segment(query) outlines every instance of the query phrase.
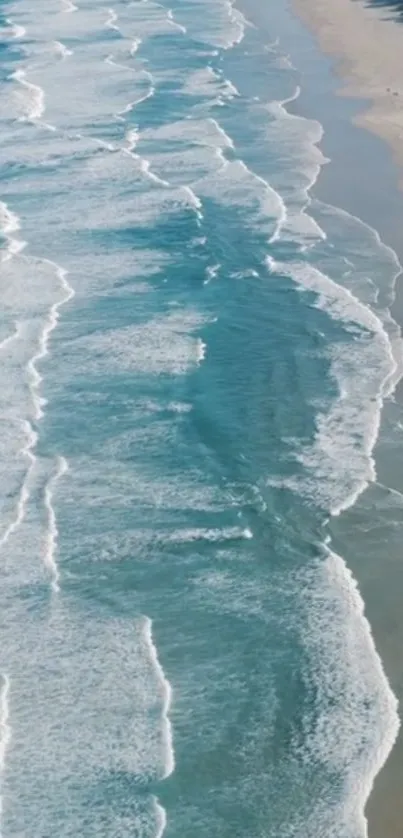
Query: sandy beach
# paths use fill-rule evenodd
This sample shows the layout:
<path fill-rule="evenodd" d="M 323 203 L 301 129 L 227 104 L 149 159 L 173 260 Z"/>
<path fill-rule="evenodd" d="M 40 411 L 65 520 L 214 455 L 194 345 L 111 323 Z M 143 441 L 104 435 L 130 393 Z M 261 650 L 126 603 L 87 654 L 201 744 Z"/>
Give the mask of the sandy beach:
<path fill-rule="evenodd" d="M 315 32 L 321 48 L 336 58 L 338 72 L 342 80 L 342 86 L 339 92 L 343 95 L 369 100 L 369 107 L 357 116 L 357 122 L 384 139 L 392 146 L 396 162 L 403 168 L 403 28 L 392 18 L 394 13 L 384 7 L 369 7 L 355 0 L 339 0 L 336 4 L 330 0 L 294 0 L 294 7 L 303 21 Z"/>

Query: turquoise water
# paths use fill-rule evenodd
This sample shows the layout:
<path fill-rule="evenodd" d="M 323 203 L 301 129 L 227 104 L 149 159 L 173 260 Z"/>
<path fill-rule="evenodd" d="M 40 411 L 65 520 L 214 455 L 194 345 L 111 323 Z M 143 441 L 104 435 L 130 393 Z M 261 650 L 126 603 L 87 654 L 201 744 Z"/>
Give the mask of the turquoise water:
<path fill-rule="evenodd" d="M 401 335 L 389 312 L 400 264 L 373 229 L 341 210 L 310 199 L 309 192 L 326 160 L 320 150 L 322 125 L 288 112 L 304 83 L 274 30 L 271 42 L 230 3 L 193 0 L 172 4 L 92 0 L 2 3 L 1 194 L 2 259 L 0 287 L 1 417 L 1 747 L 2 835 L 7 836 L 210 836 L 364 838 L 364 802 L 398 732 L 396 703 L 376 653 L 358 589 L 343 560 L 333 552 L 326 524 L 350 506 L 375 476 L 373 455 L 382 405 L 401 375 Z"/>

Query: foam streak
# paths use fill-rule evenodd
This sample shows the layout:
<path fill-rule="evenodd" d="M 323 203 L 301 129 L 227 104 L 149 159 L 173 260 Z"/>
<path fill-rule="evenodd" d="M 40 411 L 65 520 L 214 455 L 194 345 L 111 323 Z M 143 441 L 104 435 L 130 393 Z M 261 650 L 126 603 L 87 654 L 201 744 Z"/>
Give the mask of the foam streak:
<path fill-rule="evenodd" d="M 63 43 L 59 41 L 55 41 L 55 45 L 56 49 L 60 56 L 62 60 L 64 60 L 69 56 L 73 55 L 73 51 L 67 48 Z"/>
<path fill-rule="evenodd" d="M 20 230 L 20 222 L 18 216 L 9 209 L 6 203 L 0 201 L 0 230 L 6 239 L 8 246 L 6 251 L 2 256 L 1 261 L 6 262 L 23 250 L 26 245 L 26 242 L 20 239 L 16 238 L 13 234 Z"/>
<path fill-rule="evenodd" d="M 173 13 L 172 9 L 168 9 L 167 16 L 170 24 L 184 34 L 187 32 L 186 27 L 178 23 L 174 20 Z"/>
<path fill-rule="evenodd" d="M 48 259 L 42 259 L 44 263 L 52 265 L 55 269 L 62 289 L 64 293 L 62 299 L 52 305 L 40 337 L 38 350 L 28 363 L 27 367 L 30 378 L 30 387 L 33 401 L 34 411 L 34 418 L 37 421 L 43 417 L 43 407 L 45 403 L 44 399 L 39 396 L 39 389 L 42 379 L 37 369 L 37 364 L 47 356 L 49 339 L 51 334 L 56 327 L 60 316 L 59 309 L 73 297 L 75 292 L 67 280 L 67 271 L 60 266 Z"/>
<path fill-rule="evenodd" d="M 20 69 L 11 74 L 11 78 L 13 78 L 24 88 L 30 93 L 26 109 L 26 115 L 19 120 L 21 121 L 28 120 L 37 121 L 41 118 L 45 110 L 45 98 L 43 89 L 39 86 L 27 81 L 25 71 Z"/>
<path fill-rule="evenodd" d="M 163 736 L 165 755 L 165 761 L 163 779 L 171 775 L 175 768 L 172 731 L 169 715 L 172 697 L 172 692 L 170 684 L 166 678 L 161 665 L 159 662 L 156 648 L 153 641 L 152 632 L 152 620 L 146 616 L 144 629 L 151 660 L 158 678 L 161 688 L 163 700 L 162 701 L 162 714 Z"/>
<path fill-rule="evenodd" d="M 17 339 L 18 339 L 21 334 L 22 328 L 21 324 L 17 323 L 15 324 L 15 328 L 14 332 L 2 341 L 0 343 L 0 350 L 4 348 L 12 342 Z"/>
<path fill-rule="evenodd" d="M 59 571 L 55 557 L 57 547 L 58 535 L 58 531 L 56 517 L 53 506 L 53 497 L 54 489 L 58 481 L 68 470 L 68 464 L 64 457 L 59 457 L 57 461 L 56 470 L 48 482 L 45 488 L 44 499 L 44 503 L 48 518 L 48 526 L 46 538 L 44 556 L 43 558 L 45 566 L 49 572 L 51 579 L 51 584 L 52 588 L 56 593 L 59 589 Z"/>
<path fill-rule="evenodd" d="M 119 32 L 120 31 L 118 26 L 116 24 L 117 19 L 118 21 L 118 16 L 114 10 L 110 8 L 109 10 L 108 8 L 108 17 L 105 24 L 106 27 Z"/>
<path fill-rule="evenodd" d="M 6 751 L 11 738 L 11 729 L 9 723 L 9 701 L 8 701 L 10 686 L 8 675 L 4 674 L 1 677 L 2 682 L 0 690 L 0 780 L 2 780 L 2 776 L 4 772 L 5 764 Z M 0 818 L 3 812 L 3 806 L 2 797 L 0 797 Z M 0 825 L 0 838 L 2 833 L 1 830 L 1 822 Z"/>
<path fill-rule="evenodd" d="M 30 496 L 30 491 L 29 487 L 32 473 L 36 462 L 36 457 L 34 453 L 38 437 L 36 433 L 29 422 L 24 420 L 22 424 L 25 433 L 27 437 L 26 445 L 21 450 L 21 454 L 28 459 L 29 465 L 24 478 L 18 499 L 15 517 L 6 529 L 0 539 L 0 549 L 6 544 L 13 533 L 17 530 L 24 520 L 28 501 Z"/>
<path fill-rule="evenodd" d="M 63 11 L 66 13 L 72 13 L 78 10 L 78 6 L 77 6 L 70 0 L 62 0 Z"/>
<path fill-rule="evenodd" d="M 7 26 L 9 26 L 11 31 L 11 36 L 14 40 L 21 39 L 26 33 L 26 29 L 22 25 L 14 24 L 12 20 L 8 19 L 6 21 Z"/>

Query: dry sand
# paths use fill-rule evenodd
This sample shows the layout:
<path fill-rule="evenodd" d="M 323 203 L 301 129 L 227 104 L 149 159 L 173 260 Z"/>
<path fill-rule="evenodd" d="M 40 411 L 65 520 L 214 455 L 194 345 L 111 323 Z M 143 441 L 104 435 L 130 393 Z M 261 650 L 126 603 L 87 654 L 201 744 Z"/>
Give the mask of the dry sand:
<path fill-rule="evenodd" d="M 400 185 L 403 189 L 403 25 L 392 19 L 393 12 L 384 7 L 367 7 L 359 0 L 294 0 L 294 7 L 300 17 L 315 34 L 323 51 L 335 56 L 337 70 L 342 80 L 341 94 L 369 100 L 368 109 L 359 114 L 356 121 L 381 137 L 391 145 L 396 161 L 401 168 Z"/>

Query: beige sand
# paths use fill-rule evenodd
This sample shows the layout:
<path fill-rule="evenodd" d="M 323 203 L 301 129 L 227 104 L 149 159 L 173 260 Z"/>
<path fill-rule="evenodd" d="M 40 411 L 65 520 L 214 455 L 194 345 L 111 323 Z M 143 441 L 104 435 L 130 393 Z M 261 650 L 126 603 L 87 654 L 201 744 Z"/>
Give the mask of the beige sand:
<path fill-rule="evenodd" d="M 396 161 L 402 170 L 401 185 L 403 189 L 403 26 L 390 18 L 393 13 L 385 8 L 369 8 L 359 0 L 294 0 L 294 7 L 301 18 L 316 34 L 321 48 L 336 57 L 337 69 L 343 81 L 340 94 L 370 99 L 368 109 L 357 117 L 357 122 L 385 139 L 392 147 Z"/>

